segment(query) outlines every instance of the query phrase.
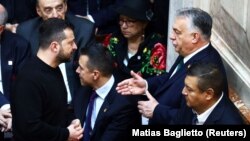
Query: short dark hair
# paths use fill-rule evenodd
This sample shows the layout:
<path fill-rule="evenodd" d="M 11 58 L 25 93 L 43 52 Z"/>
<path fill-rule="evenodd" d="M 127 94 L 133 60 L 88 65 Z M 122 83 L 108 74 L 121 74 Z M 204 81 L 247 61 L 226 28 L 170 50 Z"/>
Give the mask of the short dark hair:
<path fill-rule="evenodd" d="M 56 41 L 59 43 L 66 38 L 64 31 L 65 29 L 70 28 L 68 29 L 73 29 L 73 27 L 64 20 L 56 18 L 50 18 L 47 20 L 43 21 L 39 29 L 39 47 L 44 48 L 48 48 L 51 43 L 51 42 Z"/>
<path fill-rule="evenodd" d="M 98 43 L 91 43 L 91 44 L 84 48 L 81 48 L 80 53 L 80 55 L 84 55 L 88 56 L 89 60 L 88 59 L 87 65 L 88 69 L 92 70 L 96 69 L 100 71 L 101 72 L 103 76 L 108 76 L 112 75 L 113 71 L 113 62 L 112 57 L 110 53 L 107 48 L 105 48 L 102 44 Z"/>
<path fill-rule="evenodd" d="M 214 90 L 215 94 L 215 95 L 219 97 L 222 93 L 224 86 L 224 76 L 221 72 L 219 68 L 216 64 L 207 62 L 198 62 L 193 64 L 188 68 L 187 72 L 187 76 L 193 76 L 198 78 L 198 86 L 199 90 L 203 92 L 207 90 L 208 88 L 212 88 Z"/>
<path fill-rule="evenodd" d="M 186 17 L 191 20 L 192 27 L 198 29 L 201 33 L 203 35 L 204 39 L 209 40 L 211 36 L 212 25 L 213 21 L 211 16 L 206 12 L 198 8 L 193 8 L 194 7 L 190 8 L 183 8 L 177 11 L 177 18 L 178 16 L 182 16 Z"/>

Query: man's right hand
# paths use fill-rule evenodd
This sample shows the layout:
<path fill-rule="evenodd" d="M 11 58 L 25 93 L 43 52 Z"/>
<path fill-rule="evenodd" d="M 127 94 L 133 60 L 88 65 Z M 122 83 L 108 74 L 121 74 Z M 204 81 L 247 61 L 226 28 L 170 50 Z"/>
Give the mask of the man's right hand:
<path fill-rule="evenodd" d="M 8 126 L 12 126 L 10 125 L 9 124 L 9 120 L 7 119 L 12 118 L 12 116 L 10 112 L 5 110 L 0 109 L 0 121 L 1 131 L 6 131 L 4 130 L 11 128 Z"/>
<path fill-rule="evenodd" d="M 68 127 L 67 127 L 69 131 L 70 134 L 69 135 L 68 141 L 76 141 L 80 140 L 83 136 L 83 129 L 82 127 L 79 119 L 75 119 L 75 121 L 74 119 Z"/>
<path fill-rule="evenodd" d="M 132 78 L 121 81 L 123 82 L 118 83 L 117 87 L 116 88 L 117 92 L 122 94 L 123 95 L 138 95 L 145 94 L 145 93 L 147 89 L 147 84 L 146 80 L 145 80 L 138 74 L 132 71 L 131 70 L 131 74 Z"/>
<path fill-rule="evenodd" d="M 12 24 L 8 23 L 5 25 L 5 29 L 11 31 L 12 33 L 16 33 L 16 31 L 18 24 L 16 23 L 17 24 Z"/>

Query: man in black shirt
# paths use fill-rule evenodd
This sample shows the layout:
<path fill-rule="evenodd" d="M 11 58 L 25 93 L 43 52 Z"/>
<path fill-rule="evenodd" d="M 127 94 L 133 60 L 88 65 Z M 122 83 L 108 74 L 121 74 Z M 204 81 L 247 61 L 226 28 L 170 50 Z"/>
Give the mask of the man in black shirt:
<path fill-rule="evenodd" d="M 60 63 L 66 62 L 70 60 L 74 52 L 77 48 L 75 42 L 74 34 L 72 28 L 63 20 L 56 18 L 52 18 L 45 21 L 42 24 L 39 30 L 39 49 L 37 55 L 27 62 L 18 75 L 11 99 L 11 105 L 13 116 L 13 133 L 15 141 L 58 141 L 77 140 L 81 138 L 83 130 L 78 119 L 73 120 L 71 124 L 67 127 L 66 121 L 67 93 L 60 68 L 58 67 Z"/>

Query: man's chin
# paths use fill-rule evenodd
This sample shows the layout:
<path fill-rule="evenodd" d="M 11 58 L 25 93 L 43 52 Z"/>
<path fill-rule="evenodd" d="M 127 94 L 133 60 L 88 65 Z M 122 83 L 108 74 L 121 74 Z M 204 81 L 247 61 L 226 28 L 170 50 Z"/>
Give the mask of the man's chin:
<path fill-rule="evenodd" d="M 64 58 L 62 62 L 66 62 L 64 63 L 69 62 L 71 61 L 71 58 Z"/>
<path fill-rule="evenodd" d="M 81 81 L 80 84 L 81 82 L 81 86 L 87 86 L 87 84 Z"/>

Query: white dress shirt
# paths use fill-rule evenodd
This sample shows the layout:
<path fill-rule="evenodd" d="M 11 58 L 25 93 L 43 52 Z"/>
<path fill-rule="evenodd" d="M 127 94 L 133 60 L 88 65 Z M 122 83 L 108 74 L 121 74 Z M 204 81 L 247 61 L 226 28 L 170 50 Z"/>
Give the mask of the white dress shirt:
<path fill-rule="evenodd" d="M 91 124 L 92 130 L 95 124 L 95 122 L 101 107 L 106 97 L 110 91 L 112 87 L 114 84 L 115 80 L 113 74 L 110 79 L 101 87 L 96 90 L 96 92 L 98 96 L 95 100 L 94 103 L 92 114 L 91 120 Z"/>
<path fill-rule="evenodd" d="M 196 124 L 197 125 L 203 125 L 208 117 L 211 113 L 221 100 L 224 94 L 222 92 L 221 98 L 220 96 L 219 100 L 217 100 L 217 102 L 211 106 L 211 107 L 201 114 L 199 116 L 194 110 L 193 112 L 197 114 L 197 118 L 198 120 Z"/>
<path fill-rule="evenodd" d="M 194 56 L 209 46 L 209 43 L 204 46 L 200 48 L 194 52 L 185 57 L 184 56 L 183 62 L 184 64 Z M 177 66 L 171 75 L 170 78 L 176 73 L 177 69 Z"/>
<path fill-rule="evenodd" d="M 67 76 L 66 71 L 66 64 L 65 63 L 61 63 L 59 66 L 60 69 L 63 76 L 64 82 L 66 87 L 67 93 L 67 99 L 68 105 L 72 100 L 72 98 L 71 93 L 69 87 Z"/>

